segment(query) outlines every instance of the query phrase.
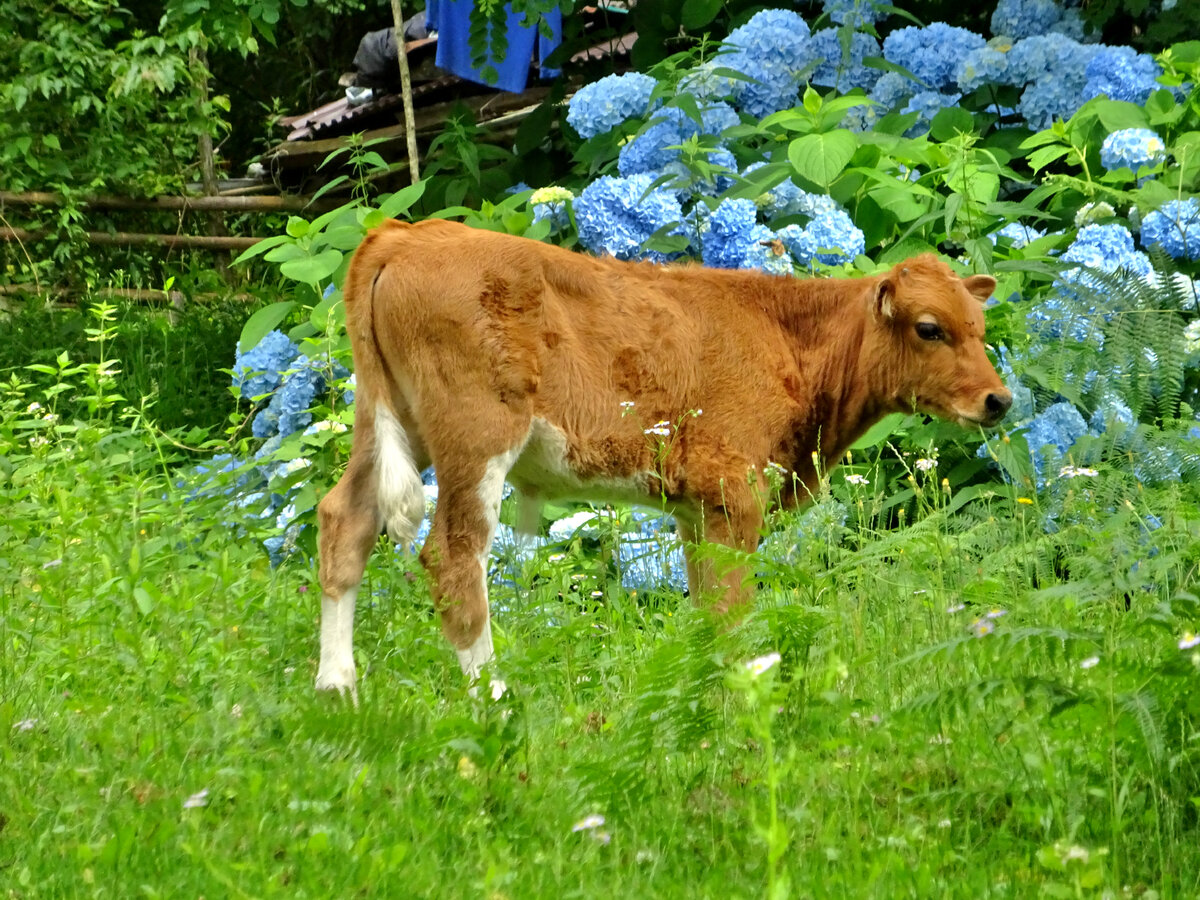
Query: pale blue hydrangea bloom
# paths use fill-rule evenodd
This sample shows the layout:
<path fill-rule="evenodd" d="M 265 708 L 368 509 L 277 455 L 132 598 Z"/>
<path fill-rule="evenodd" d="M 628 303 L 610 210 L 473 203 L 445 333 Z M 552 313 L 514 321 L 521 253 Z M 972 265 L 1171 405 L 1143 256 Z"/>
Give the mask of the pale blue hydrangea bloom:
<path fill-rule="evenodd" d="M 1131 409 L 1120 396 L 1111 391 L 1106 391 L 1100 400 L 1089 421 L 1089 427 L 1094 434 L 1101 434 L 1106 432 L 1109 426 L 1117 424 L 1127 427 L 1132 427 L 1136 425 L 1136 419 Z"/>
<path fill-rule="evenodd" d="M 789 177 L 759 197 L 756 202 L 766 218 L 772 220 L 786 216 L 803 215 L 811 218 L 826 210 L 839 210 L 843 208 L 829 195 L 808 192 L 798 187 Z M 766 164 L 760 161 L 748 165 L 742 173 L 746 177 Z"/>
<path fill-rule="evenodd" d="M 283 437 L 304 429 L 312 420 L 311 408 L 319 397 L 325 394 L 327 387 L 327 373 L 337 379 L 346 377 L 349 373 L 345 368 L 326 359 L 314 359 L 301 354 L 290 365 L 283 376 L 282 383 L 273 395 L 267 407 L 259 412 L 252 424 L 252 432 L 255 437 L 267 438 L 277 434 Z"/>
<path fill-rule="evenodd" d="M 923 28 L 911 26 L 894 31 L 885 38 L 883 48 L 886 59 L 907 69 L 931 89 L 939 91 L 955 87 L 956 74 L 966 57 L 973 51 L 985 46 L 985 40 L 978 34 L 940 22 L 935 22 Z"/>
<path fill-rule="evenodd" d="M 987 235 L 994 245 L 998 238 L 1006 238 L 1014 249 L 1021 249 L 1031 242 L 1045 236 L 1045 232 L 1032 227 L 1020 222 L 1011 222 L 1000 229 Z"/>
<path fill-rule="evenodd" d="M 1100 46 L 1083 44 L 1064 35 L 1053 33 L 1029 37 L 1016 42 L 1008 52 L 1009 84 L 1018 85 L 1039 81 L 1048 76 L 1064 80 L 1081 90 L 1087 79 L 1086 69 L 1090 61 L 1101 50 Z"/>
<path fill-rule="evenodd" d="M 1085 308 L 1075 293 L 1059 290 L 1038 302 L 1026 315 L 1027 326 L 1030 332 L 1043 340 L 1058 341 L 1065 338 L 1078 342 L 1092 341 L 1102 342 L 1103 337 L 1102 314 L 1096 310 Z"/>
<path fill-rule="evenodd" d="M 1106 169 L 1113 170 L 1127 167 L 1135 173 L 1142 167 L 1154 167 L 1164 162 L 1166 158 L 1166 148 L 1164 142 L 1154 131 L 1144 128 L 1130 128 L 1112 132 L 1103 141 L 1100 152 L 1102 163 Z"/>
<path fill-rule="evenodd" d="M 738 113 L 725 103 L 715 103 L 701 109 L 701 124 L 697 123 L 680 108 L 670 107 L 660 110 L 654 117 L 648 127 L 621 148 L 618 160 L 618 171 L 625 176 L 658 171 L 681 158 L 680 146 L 690 138 L 701 135 L 719 136 L 725 129 L 739 123 Z"/>
<path fill-rule="evenodd" d="M 1069 402 L 1060 402 L 1052 405 L 1031 420 L 1024 429 L 1026 438 L 1031 454 L 1039 487 L 1043 486 L 1046 480 L 1044 453 L 1051 458 L 1052 471 L 1057 473 L 1057 463 L 1071 448 L 1077 440 L 1088 432 L 1088 425 L 1078 410 Z"/>
<path fill-rule="evenodd" d="M 754 230 L 757 223 L 755 203 L 747 199 L 724 199 L 712 213 L 705 224 L 702 236 L 702 259 L 705 265 L 716 268 L 741 268 L 754 240 Z"/>
<path fill-rule="evenodd" d="M 855 226 L 847 213 L 840 209 L 821 210 L 804 228 L 793 225 L 780 230 L 779 236 L 800 265 L 808 267 L 817 262 L 833 265 L 851 261 L 865 252 L 865 238 L 863 232 Z"/>
<path fill-rule="evenodd" d="M 1039 130 L 1049 128 L 1056 119 L 1069 119 L 1079 108 L 1083 102 L 1078 88 L 1072 86 L 1069 79 L 1047 76 L 1026 87 L 1016 109 L 1032 129 Z"/>
<path fill-rule="evenodd" d="M 885 113 L 895 108 L 912 96 L 921 86 L 897 72 L 887 72 L 880 77 L 868 95 L 872 99 L 878 103 L 880 112 Z"/>
<path fill-rule="evenodd" d="M 937 91 L 920 91 L 911 97 L 901 112 L 906 113 L 918 112 L 918 118 L 916 122 L 906 133 L 909 137 L 914 137 L 927 131 L 937 113 L 945 108 L 957 106 L 962 96 L 958 94 L 948 94 Z"/>
<path fill-rule="evenodd" d="M 1010 70 L 1012 42 L 1004 38 L 994 38 L 984 46 L 971 51 L 962 61 L 954 76 L 958 88 L 965 92 L 973 91 L 986 84 L 999 85 L 1013 84 L 1016 76 Z"/>
<path fill-rule="evenodd" d="M 1052 33 L 1059 33 L 1078 41 L 1083 39 L 1084 24 L 1078 9 L 1064 7 L 1053 0 L 1000 0 L 991 18 L 991 30 L 994 35 L 1005 35 L 1015 39 Z"/>
<path fill-rule="evenodd" d="M 813 84 L 834 87 L 843 94 L 857 87 L 869 92 L 882 75 L 880 70 L 866 66 L 863 62 L 864 58 L 881 56 L 880 43 L 871 35 L 858 31 L 852 33 L 848 57 L 844 55 L 839 36 L 840 29 L 826 28 L 812 34 L 812 45 L 819 62 L 811 77 Z"/>
<path fill-rule="evenodd" d="M 870 0 L 823 0 L 823 9 L 833 22 L 839 25 L 849 25 L 853 28 L 860 29 L 863 25 L 876 23 L 885 17 L 887 13 L 879 8 L 880 4 Z"/>
<path fill-rule="evenodd" d="M 567 121 L 585 140 L 611 130 L 630 118 L 643 116 L 647 113 L 652 92 L 657 83 L 654 78 L 640 73 L 631 72 L 619 75 L 609 75 L 581 88 L 568 102 Z"/>
<path fill-rule="evenodd" d="M 680 80 L 678 88 L 681 93 L 688 93 L 694 96 L 702 103 L 728 99 L 733 94 L 736 82 L 733 78 L 716 72 L 717 68 L 725 68 L 725 57 L 719 57 L 699 64 L 685 74 Z"/>
<path fill-rule="evenodd" d="M 242 398 L 250 400 L 276 390 L 282 381 L 284 372 L 299 354 L 299 347 L 280 331 L 274 330 L 264 336 L 257 345 L 244 354 L 237 349 L 233 369 L 233 384 L 239 391 Z"/>
<path fill-rule="evenodd" d="M 817 63 L 808 25 L 798 14 L 787 10 L 769 9 L 757 13 L 744 25 L 731 32 L 724 43 L 729 50 L 719 56 L 718 64 L 745 74 L 754 81 L 737 81 L 734 87 L 734 100 L 739 109 L 757 118 L 794 106 L 806 71 Z"/>
<path fill-rule="evenodd" d="M 649 173 L 622 178 L 602 176 L 585 188 L 573 204 L 581 243 L 593 253 L 611 255 L 619 259 L 646 259 L 657 262 L 665 262 L 667 258 L 661 251 L 643 251 L 641 244 L 662 227 L 683 220 L 682 208 L 673 192 L 659 188 L 646 194 L 654 179 Z"/>
<path fill-rule="evenodd" d="M 1103 95 L 1115 100 L 1144 104 L 1151 94 L 1162 87 L 1156 80 L 1162 70 L 1149 54 L 1141 54 L 1126 46 L 1107 47 L 1102 47 L 1090 60 L 1086 68 L 1087 80 L 1082 91 L 1083 100 Z"/>
<path fill-rule="evenodd" d="M 1141 243 L 1148 248 L 1159 244 L 1167 254 L 1176 259 L 1183 258 L 1194 260 L 1200 257 L 1200 202 L 1195 198 L 1187 198 L 1181 201 L 1176 200 L 1168 201 L 1161 208 L 1146 215 L 1142 222 Z"/>
<path fill-rule="evenodd" d="M 758 269 L 770 274 L 782 276 L 793 274 L 793 261 L 779 235 L 764 225 L 755 225 L 750 234 L 751 240 L 739 267 L 746 269 Z"/>
<path fill-rule="evenodd" d="M 1122 225 L 1116 223 L 1087 225 L 1079 230 L 1075 240 L 1061 258 L 1067 262 L 1074 262 L 1085 268 L 1098 269 L 1107 273 L 1114 273 L 1122 270 L 1143 277 L 1150 276 L 1152 269 L 1148 256 L 1136 250 L 1131 232 Z M 1062 279 L 1067 282 L 1083 280 L 1081 269 L 1072 269 L 1063 273 Z"/>

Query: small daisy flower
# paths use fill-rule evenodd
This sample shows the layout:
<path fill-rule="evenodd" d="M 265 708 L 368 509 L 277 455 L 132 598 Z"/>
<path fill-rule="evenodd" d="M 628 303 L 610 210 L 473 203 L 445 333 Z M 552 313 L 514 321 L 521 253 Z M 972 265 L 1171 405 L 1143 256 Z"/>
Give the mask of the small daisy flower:
<path fill-rule="evenodd" d="M 1200 645 L 1200 636 L 1188 630 L 1178 642 L 1179 649 L 1190 649 Z"/>
<path fill-rule="evenodd" d="M 183 803 L 183 809 L 189 809 L 207 806 L 208 800 L 209 790 L 205 788 L 188 797 Z"/>
<path fill-rule="evenodd" d="M 635 402 L 630 400 L 625 401 L 621 401 L 619 404 L 624 413 L 630 411 L 635 407 Z"/>
<path fill-rule="evenodd" d="M 27 412 L 32 414 L 38 412 L 43 408 L 41 404 L 36 401 L 32 401 L 27 407 Z"/>
<path fill-rule="evenodd" d="M 27 718 L 16 722 L 12 726 L 13 730 L 20 732 L 32 731 L 36 726 L 38 721 L 36 718 Z"/>
<path fill-rule="evenodd" d="M 584 831 L 590 831 L 601 828 L 605 824 L 606 820 L 604 816 L 597 813 L 593 813 L 576 822 L 572 827 L 572 832 L 576 833 Z"/>
<path fill-rule="evenodd" d="M 984 619 L 977 619 L 973 621 L 969 627 L 972 632 L 976 637 L 981 638 L 994 632 L 995 628 L 994 622 L 986 618 Z"/>
<path fill-rule="evenodd" d="M 744 664 L 746 669 L 750 672 L 753 677 L 757 678 L 778 664 L 781 660 L 781 655 L 777 652 L 773 652 L 749 661 Z"/>
<path fill-rule="evenodd" d="M 1060 468 L 1060 477 L 1064 478 L 1089 477 L 1096 477 L 1098 473 L 1097 469 L 1086 467 L 1080 467 L 1069 465 Z"/>
<path fill-rule="evenodd" d="M 963 603 L 959 603 L 951 606 L 946 609 L 948 614 L 954 614 L 964 610 L 967 606 Z"/>
<path fill-rule="evenodd" d="M 1079 665 L 1083 669 L 1089 669 L 1097 665 L 1100 660 L 1099 656 L 1092 656 L 1081 661 Z"/>
<path fill-rule="evenodd" d="M 644 433 L 648 435 L 669 436 L 670 434 L 670 423 L 664 420 L 657 423 L 653 426 L 644 430 Z"/>
<path fill-rule="evenodd" d="M 997 608 L 993 608 L 985 614 L 985 618 L 995 620 L 1007 614 L 1007 610 Z"/>
<path fill-rule="evenodd" d="M 937 460 L 932 458 L 920 458 L 915 461 L 914 465 L 917 470 L 923 473 L 928 473 L 937 467 Z"/>
<path fill-rule="evenodd" d="M 849 484 L 863 486 L 869 485 L 869 480 L 863 475 L 855 473 L 846 476 L 845 481 Z"/>

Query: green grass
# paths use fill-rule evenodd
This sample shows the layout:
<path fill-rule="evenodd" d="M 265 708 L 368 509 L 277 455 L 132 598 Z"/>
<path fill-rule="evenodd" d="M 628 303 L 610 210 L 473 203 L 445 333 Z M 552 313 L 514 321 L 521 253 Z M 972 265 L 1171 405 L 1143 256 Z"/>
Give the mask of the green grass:
<path fill-rule="evenodd" d="M 51 425 L 24 410 L 34 395 L 12 387 L 0 415 L 0 841 L 0 879 L 10 897 L 248 896 L 719 897 L 884 897 L 1197 896 L 1200 892 L 1197 747 L 1200 659 L 1177 645 L 1200 621 L 1195 598 L 1200 542 L 1193 487 L 1147 496 L 1117 470 L 1073 482 L 1055 506 L 1056 531 L 1047 534 L 1042 506 L 1016 502 L 1003 486 L 950 516 L 936 488 L 909 529 L 874 532 L 868 516 L 834 542 L 803 538 L 785 516 L 789 562 L 763 566 L 755 610 L 741 627 L 722 632 L 678 594 L 631 595 L 598 556 L 576 548 L 558 562 L 543 556 L 512 585 L 494 587 L 499 665 L 513 692 L 499 707 L 471 699 L 412 561 L 378 552 L 359 600 L 360 709 L 313 693 L 318 602 L 312 566 L 297 558 L 271 570 L 253 522 L 238 524 L 221 497 L 192 497 L 152 433 L 104 418 Z M 774 650 L 783 661 L 755 680 L 743 662 Z M 571 830 L 592 812 L 606 817 L 601 830 Z M 1143 521 L 1153 511 L 1165 524 L 1150 532 Z"/>

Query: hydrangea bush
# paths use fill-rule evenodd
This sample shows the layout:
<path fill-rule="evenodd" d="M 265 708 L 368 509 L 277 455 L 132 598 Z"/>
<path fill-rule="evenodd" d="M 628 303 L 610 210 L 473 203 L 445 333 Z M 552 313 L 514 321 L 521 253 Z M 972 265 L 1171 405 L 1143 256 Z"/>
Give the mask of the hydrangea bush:
<path fill-rule="evenodd" d="M 951 426 L 912 424 L 900 432 L 913 454 L 942 443 L 942 465 L 956 479 L 1001 479 L 1027 491 L 1052 489 L 1062 468 L 1137 455 L 1136 478 L 1172 480 L 1200 470 L 1200 441 L 1188 432 L 1200 400 L 1200 352 L 1195 349 L 1200 308 L 1191 276 L 1164 277 L 1164 265 L 1191 267 L 1200 256 L 1199 163 L 1200 104 L 1195 102 L 1200 64 L 1097 43 L 1073 5 L 1050 0 L 1000 0 L 990 18 L 990 34 L 979 34 L 943 22 L 915 25 L 871 0 L 825 0 L 810 19 L 791 9 L 763 9 L 732 30 L 715 53 L 648 73 L 615 74 L 581 87 L 567 103 L 565 119 L 581 160 L 572 176 L 512 198 L 527 203 L 527 234 L 621 259 L 666 262 L 688 258 L 718 268 L 758 269 L 778 277 L 836 277 L 878 271 L 916 252 L 935 250 L 967 271 L 995 271 L 1000 287 L 988 307 L 989 329 L 1016 400 L 1003 437 L 966 439 Z M 235 381 L 245 398 L 259 403 L 252 425 L 257 437 L 283 439 L 307 426 L 339 370 L 309 362 L 280 334 L 235 360 Z M 283 494 L 273 507 L 286 541 L 298 520 Z M 990 463 L 951 466 L 953 452 Z M 907 477 L 899 458 L 883 480 Z M 505 542 L 508 553 L 525 553 L 520 542 Z M 634 527 L 630 541 L 647 537 Z"/>

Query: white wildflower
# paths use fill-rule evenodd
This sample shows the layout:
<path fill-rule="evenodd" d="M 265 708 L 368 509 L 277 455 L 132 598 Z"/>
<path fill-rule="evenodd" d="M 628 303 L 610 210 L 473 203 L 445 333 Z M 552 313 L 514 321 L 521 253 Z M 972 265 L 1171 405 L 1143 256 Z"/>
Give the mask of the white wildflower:
<path fill-rule="evenodd" d="M 937 460 L 933 458 L 920 458 L 915 461 L 914 465 L 917 470 L 923 473 L 927 473 L 933 470 L 937 465 Z"/>
<path fill-rule="evenodd" d="M 1179 641 L 1178 644 L 1179 649 L 1190 649 L 1200 645 L 1200 636 L 1188 630 Z"/>
<path fill-rule="evenodd" d="M 604 816 L 596 812 L 585 817 L 574 824 L 571 829 L 574 834 L 583 831 L 589 831 L 597 829 L 601 827 L 605 824 L 606 820 Z"/>
<path fill-rule="evenodd" d="M 209 790 L 205 788 L 188 797 L 183 803 L 183 809 L 189 809 L 207 806 L 208 800 Z"/>
<path fill-rule="evenodd" d="M 1060 468 L 1060 477 L 1064 478 L 1087 477 L 1095 477 L 1099 474 L 1097 470 L 1089 467 L 1080 467 L 1069 465 Z"/>
<path fill-rule="evenodd" d="M 1081 661 L 1079 665 L 1083 669 L 1089 669 L 1097 665 L 1100 660 L 1100 656 L 1092 656 Z"/>
<path fill-rule="evenodd" d="M 744 664 L 746 669 L 751 673 L 752 677 L 757 678 L 780 662 L 782 656 L 777 652 L 773 652 L 748 661 Z"/>
<path fill-rule="evenodd" d="M 846 476 L 845 479 L 846 483 L 854 485 L 864 486 L 869 485 L 869 480 L 863 475 L 855 473 Z"/>

